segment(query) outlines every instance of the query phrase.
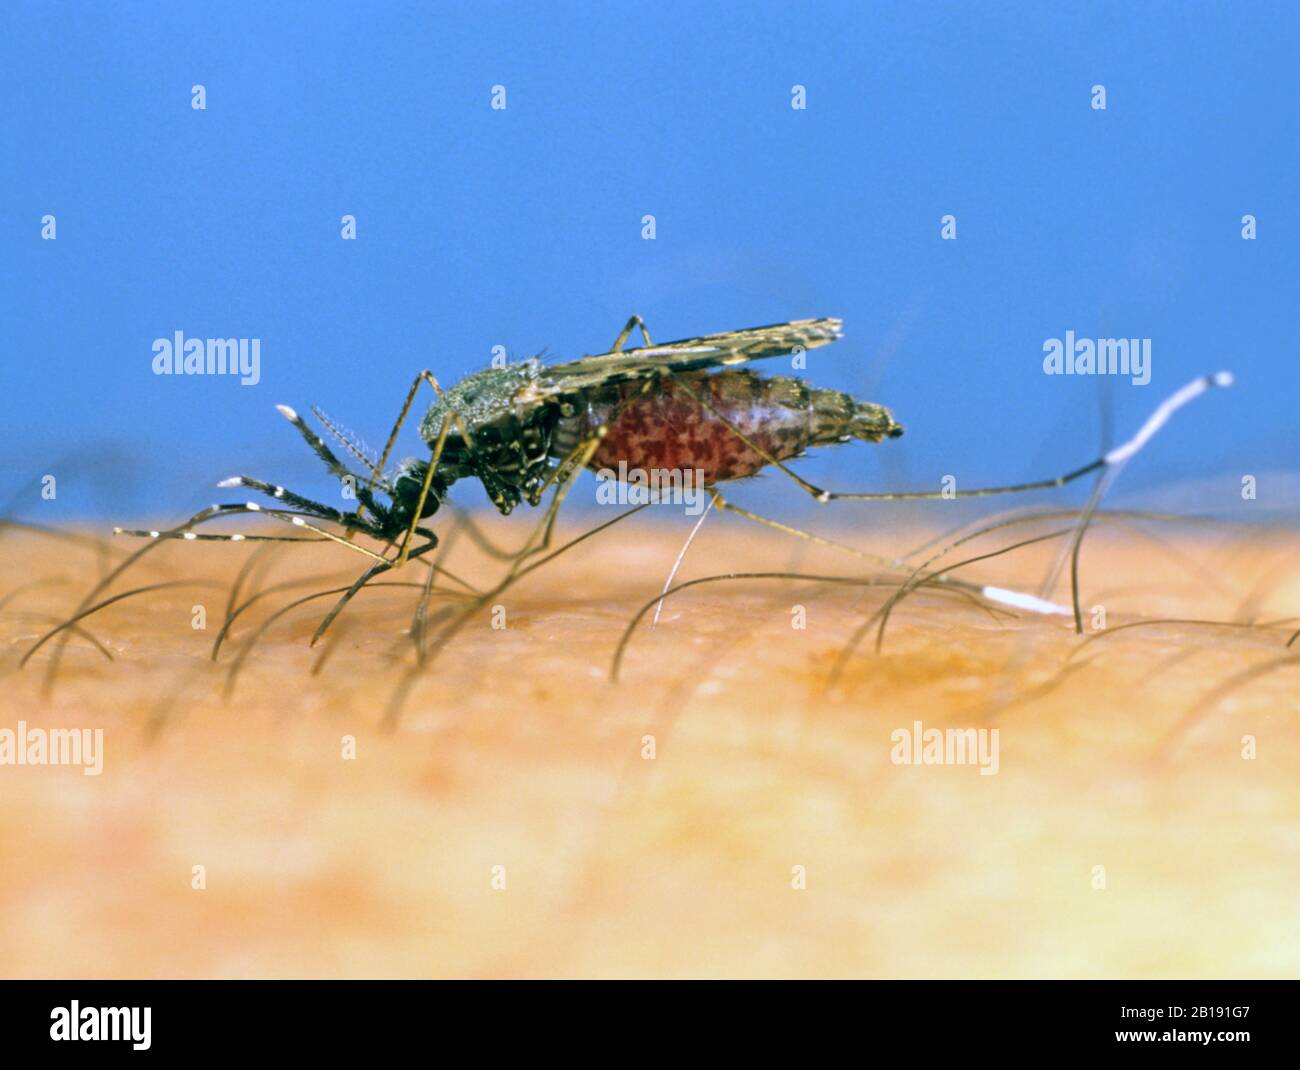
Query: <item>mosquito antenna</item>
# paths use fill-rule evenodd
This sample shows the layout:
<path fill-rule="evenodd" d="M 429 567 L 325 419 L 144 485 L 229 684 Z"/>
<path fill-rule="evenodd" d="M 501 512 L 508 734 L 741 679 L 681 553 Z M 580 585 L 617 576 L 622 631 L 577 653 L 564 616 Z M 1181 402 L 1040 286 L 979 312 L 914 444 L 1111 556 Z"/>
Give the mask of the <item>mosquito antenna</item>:
<path fill-rule="evenodd" d="M 337 478 L 348 483 L 354 490 L 359 501 L 376 516 L 385 516 L 385 511 L 375 500 L 368 480 L 347 468 L 292 407 L 280 404 L 275 406 L 279 413 L 292 424 L 309 446 L 325 464 L 328 470 Z"/>
<path fill-rule="evenodd" d="M 378 467 L 378 458 L 355 434 L 343 428 L 330 419 L 324 411 L 317 406 L 313 406 L 311 411 L 324 428 L 331 434 L 348 453 L 354 459 L 366 469 L 385 493 L 390 493 L 391 487 Z"/>

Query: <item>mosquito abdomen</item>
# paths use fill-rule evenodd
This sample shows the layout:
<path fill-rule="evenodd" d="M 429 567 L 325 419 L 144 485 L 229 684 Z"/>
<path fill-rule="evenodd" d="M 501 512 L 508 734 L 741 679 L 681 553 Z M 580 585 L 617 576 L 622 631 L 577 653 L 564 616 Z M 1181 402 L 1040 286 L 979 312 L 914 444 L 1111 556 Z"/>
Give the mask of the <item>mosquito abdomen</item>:
<path fill-rule="evenodd" d="M 874 442 L 903 432 L 885 407 L 858 401 L 839 391 L 812 388 L 797 378 L 761 377 L 754 371 L 738 369 L 709 374 L 695 374 L 615 385 L 588 399 L 587 410 L 561 422 L 551 448 L 561 456 L 606 421 L 610 426 L 589 465 L 596 469 L 665 469 L 703 471 L 706 485 L 754 475 L 773 460 L 785 461 L 799 456 L 809 448 L 857 439 Z"/>

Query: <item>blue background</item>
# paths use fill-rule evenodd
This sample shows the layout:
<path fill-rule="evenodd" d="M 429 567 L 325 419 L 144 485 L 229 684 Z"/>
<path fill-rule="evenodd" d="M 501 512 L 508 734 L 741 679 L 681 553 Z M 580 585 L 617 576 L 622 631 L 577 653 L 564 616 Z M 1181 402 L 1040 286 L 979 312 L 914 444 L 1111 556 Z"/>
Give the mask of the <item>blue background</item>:
<path fill-rule="evenodd" d="M 909 433 L 897 443 L 829 450 L 802 464 L 807 476 L 844 488 L 932 487 L 948 472 L 966 486 L 1053 474 L 1095 455 L 1110 411 L 1112 441 L 1131 432 L 1163 395 L 1197 373 L 1231 367 L 1240 385 L 1190 408 L 1125 474 L 1128 488 L 1294 468 L 1297 454 L 1300 9 L 1294 4 L 450 4 L 5 4 L 0 14 L 0 229 L 5 486 L 24 516 L 180 517 L 219 496 L 211 481 L 242 471 L 336 498 L 337 490 L 271 405 L 314 404 L 380 446 L 414 373 L 428 366 L 445 382 L 489 363 L 492 347 L 568 358 L 605 349 L 630 312 L 642 313 L 657 341 L 807 316 L 843 316 L 847 338 L 810 356 L 809 379 L 889 404 Z M 1066 333 L 1152 337 L 1152 385 L 1042 374 L 1042 343 Z M 188 335 L 262 338 L 262 383 L 152 375 L 152 341 L 179 329 Z M 803 495 L 769 475 L 742 496 L 803 508 Z M 29 481 L 47 471 L 60 475 L 59 502 L 41 504 Z M 940 216 L 957 215 L 958 240 L 940 240 Z M 358 217 L 357 241 L 339 238 L 344 213 Z M 1244 213 L 1258 217 L 1259 240 L 1240 238 Z M 506 85 L 508 109 L 490 109 L 491 86 Z M 44 214 L 57 216 L 57 241 L 40 240 Z M 1107 111 L 1089 107 L 1094 83 L 1106 85 Z M 807 86 L 807 110 L 791 110 L 792 85 Z M 207 110 L 191 109 L 192 84 L 206 86 Z M 641 239 L 643 214 L 657 217 L 657 240 Z M 1204 512 L 1219 503 L 1193 495 L 1183 503 Z"/>

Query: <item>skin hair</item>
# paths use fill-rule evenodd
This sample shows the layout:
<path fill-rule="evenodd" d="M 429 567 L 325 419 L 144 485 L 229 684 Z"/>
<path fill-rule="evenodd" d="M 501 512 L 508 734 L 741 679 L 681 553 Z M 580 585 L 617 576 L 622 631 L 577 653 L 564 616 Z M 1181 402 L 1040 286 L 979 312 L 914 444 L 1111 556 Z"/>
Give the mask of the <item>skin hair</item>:
<path fill-rule="evenodd" d="M 855 652 L 831 692 L 826 677 L 855 630 L 909 582 L 910 573 L 815 543 L 791 566 L 792 539 L 718 511 L 700 533 L 656 629 L 648 621 L 688 524 L 642 513 L 594 526 L 571 519 L 505 590 L 466 616 L 500 581 L 503 565 L 463 533 L 434 564 L 378 581 L 351 602 L 320 672 L 306 643 L 334 592 L 355 577 L 351 552 L 325 541 L 290 547 L 151 540 L 122 597 L 77 622 L 115 655 L 110 664 L 85 635 L 71 635 L 47 703 L 39 695 L 53 640 L 20 672 L 15 661 L 51 615 L 67 620 L 98 566 L 99 548 L 9 529 L 0 568 L 0 638 L 6 651 L 0 726 L 103 727 L 103 775 L 87 779 L 60 769 L 0 770 L 21 823 L 0 840 L 0 924 L 10 969 L 22 975 L 603 976 L 1271 976 L 1287 969 L 1276 940 L 1294 909 L 1286 858 L 1270 840 L 1300 799 L 1292 773 L 1300 732 L 1287 710 L 1294 697 L 1295 535 L 1289 531 L 1098 514 L 1082 576 L 1086 608 L 1104 585 L 1107 628 L 1076 638 L 1068 621 L 987 604 L 973 591 L 925 581 L 894 605 L 884 649 Z M 955 562 L 957 577 L 1031 588 L 1052 567 L 1060 540 L 1011 546 L 1070 527 L 1078 512 L 1046 509 L 1041 516 L 1001 518 L 918 574 Z M 999 770 L 892 764 L 890 735 L 921 728 L 1000 730 Z M 970 534 L 879 528 L 864 551 L 912 567 Z M 482 545 L 500 549 L 517 534 L 508 521 L 480 523 Z M 607 673 L 623 632 L 639 613 L 614 684 Z M 821 526 L 826 539 L 853 545 L 861 533 Z M 210 608 L 207 630 L 189 626 L 195 601 Z M 192 866 L 206 866 L 207 891 L 190 889 Z M 1136 537 L 1133 523 L 1159 531 L 1160 544 Z M 492 628 L 490 606 L 500 602 L 507 626 Z M 506 890 L 493 890 L 495 866 L 505 866 Z"/>

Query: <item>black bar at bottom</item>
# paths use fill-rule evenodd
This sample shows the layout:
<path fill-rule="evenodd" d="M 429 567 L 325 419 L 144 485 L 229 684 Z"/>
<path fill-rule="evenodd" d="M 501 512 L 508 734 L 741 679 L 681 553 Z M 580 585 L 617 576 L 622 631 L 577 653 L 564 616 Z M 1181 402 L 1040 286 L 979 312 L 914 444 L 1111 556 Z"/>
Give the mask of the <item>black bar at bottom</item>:
<path fill-rule="evenodd" d="M 8 1063 L 18 1053 L 42 1057 L 70 1051 L 92 1056 L 111 1048 L 134 1057 L 276 1055 L 341 1058 L 417 1048 L 449 1054 L 468 1041 L 490 1055 L 515 1044 L 540 1057 L 557 1046 L 598 1055 L 659 1049 L 666 1055 L 690 1056 L 787 1041 L 812 1053 L 828 1040 L 850 1035 L 856 1052 L 868 1058 L 905 1046 L 918 1054 L 1153 1052 L 1178 1058 L 1199 1050 L 1219 1056 L 1292 1052 L 1300 984 L 1290 981 L 1042 981 L 894 981 L 782 983 L 498 982 L 412 981 L 83 981 L 0 981 L 0 1050 Z M 609 1049 L 622 1034 L 629 1047 Z"/>

